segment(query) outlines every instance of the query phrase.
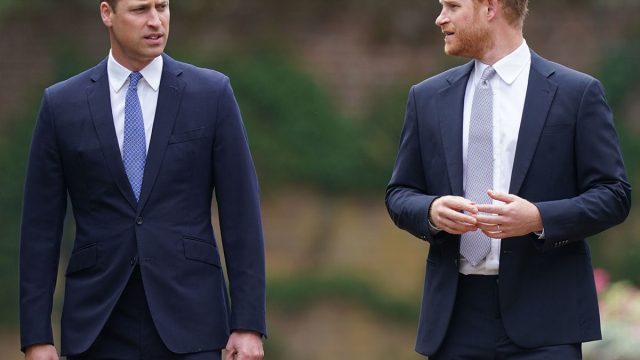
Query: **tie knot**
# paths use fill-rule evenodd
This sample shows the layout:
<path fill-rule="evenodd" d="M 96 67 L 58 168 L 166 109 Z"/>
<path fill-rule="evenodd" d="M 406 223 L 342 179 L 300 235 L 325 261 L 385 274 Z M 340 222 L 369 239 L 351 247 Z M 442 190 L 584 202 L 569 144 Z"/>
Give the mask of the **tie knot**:
<path fill-rule="evenodd" d="M 481 76 L 481 80 L 486 81 L 490 80 L 496 73 L 495 69 L 491 66 L 488 66 L 483 72 Z"/>
<path fill-rule="evenodd" d="M 143 77 L 141 73 L 136 71 L 137 72 L 131 72 L 131 74 L 129 76 L 130 82 L 129 87 L 133 87 L 136 88 L 139 81 Z"/>

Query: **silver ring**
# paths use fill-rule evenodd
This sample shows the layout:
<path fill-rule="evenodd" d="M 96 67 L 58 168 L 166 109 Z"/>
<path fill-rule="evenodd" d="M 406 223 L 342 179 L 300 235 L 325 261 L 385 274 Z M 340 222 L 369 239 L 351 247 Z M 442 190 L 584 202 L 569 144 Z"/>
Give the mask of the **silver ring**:
<path fill-rule="evenodd" d="M 501 230 L 500 231 L 500 226 L 501 225 L 497 224 L 497 231 L 500 232 Z"/>

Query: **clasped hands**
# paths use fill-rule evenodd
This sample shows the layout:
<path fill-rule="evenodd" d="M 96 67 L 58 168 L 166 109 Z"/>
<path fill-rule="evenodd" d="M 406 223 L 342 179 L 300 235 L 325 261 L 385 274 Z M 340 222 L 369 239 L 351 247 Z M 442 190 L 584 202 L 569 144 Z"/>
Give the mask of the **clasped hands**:
<path fill-rule="evenodd" d="M 488 194 L 490 198 L 502 202 L 502 204 L 478 204 L 463 197 L 455 196 L 442 196 L 433 201 L 429 214 L 429 221 L 436 227 L 451 234 L 459 234 L 479 230 L 489 237 L 499 239 L 526 235 L 526 234 L 543 231 L 543 223 L 538 208 L 532 203 L 515 195 L 489 190 Z"/>

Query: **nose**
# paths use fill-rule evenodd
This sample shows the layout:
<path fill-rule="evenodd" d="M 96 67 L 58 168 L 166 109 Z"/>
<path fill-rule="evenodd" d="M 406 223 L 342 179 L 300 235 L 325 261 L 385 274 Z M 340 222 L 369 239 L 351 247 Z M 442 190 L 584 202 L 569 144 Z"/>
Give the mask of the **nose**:
<path fill-rule="evenodd" d="M 445 12 L 445 9 L 442 9 L 442 10 L 438 16 L 435 21 L 435 24 L 440 27 L 442 26 L 449 21 L 448 16 Z"/>
<path fill-rule="evenodd" d="M 161 24 L 160 17 L 158 12 L 154 7 L 149 13 L 148 26 L 153 27 L 159 27 Z"/>

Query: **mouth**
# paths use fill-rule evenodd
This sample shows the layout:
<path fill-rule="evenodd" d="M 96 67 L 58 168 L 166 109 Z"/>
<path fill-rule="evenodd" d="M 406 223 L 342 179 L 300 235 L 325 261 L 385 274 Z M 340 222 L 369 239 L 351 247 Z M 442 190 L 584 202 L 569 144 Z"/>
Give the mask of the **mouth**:
<path fill-rule="evenodd" d="M 144 36 L 145 41 L 146 40 L 157 41 L 163 38 L 165 36 L 161 33 L 153 33 L 155 34 L 151 34 Z"/>
<path fill-rule="evenodd" d="M 449 31 L 442 31 L 443 34 L 445 38 L 446 39 L 454 35 L 456 33 Z"/>

